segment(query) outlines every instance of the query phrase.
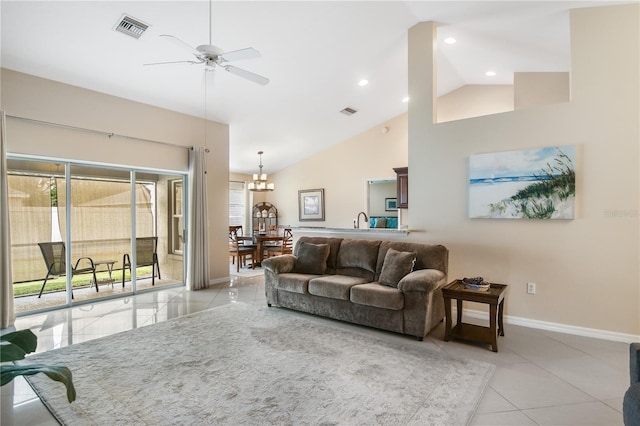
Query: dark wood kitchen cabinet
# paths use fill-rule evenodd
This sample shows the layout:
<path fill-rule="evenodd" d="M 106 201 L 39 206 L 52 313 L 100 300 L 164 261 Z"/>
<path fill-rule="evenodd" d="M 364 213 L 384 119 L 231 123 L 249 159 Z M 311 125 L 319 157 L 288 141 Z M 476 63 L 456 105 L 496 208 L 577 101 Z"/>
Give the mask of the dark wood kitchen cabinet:
<path fill-rule="evenodd" d="M 397 175 L 397 208 L 408 208 L 408 167 L 402 167 L 400 168 L 393 168 Z"/>

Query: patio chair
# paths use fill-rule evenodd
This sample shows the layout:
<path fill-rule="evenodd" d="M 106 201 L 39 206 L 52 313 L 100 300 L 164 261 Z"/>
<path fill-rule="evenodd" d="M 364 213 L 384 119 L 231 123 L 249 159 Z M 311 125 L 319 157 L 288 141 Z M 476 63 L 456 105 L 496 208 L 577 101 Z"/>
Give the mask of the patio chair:
<path fill-rule="evenodd" d="M 161 275 L 160 270 L 157 253 L 157 237 L 143 237 L 139 238 L 136 238 L 136 255 L 137 267 L 148 266 L 152 266 L 152 286 L 155 285 L 155 274 L 157 269 L 158 278 L 161 279 Z M 125 284 L 125 269 L 127 268 L 131 271 L 131 260 L 129 254 L 124 254 L 123 258 L 122 275 L 122 283 L 123 289 Z"/>
<path fill-rule="evenodd" d="M 38 243 L 45 263 L 47 268 L 47 273 L 40 291 L 38 298 L 41 298 L 44 289 L 47 282 L 50 277 L 58 277 L 66 275 L 66 252 L 64 242 L 46 242 L 44 243 Z M 96 291 L 98 291 L 98 286 L 95 267 L 93 260 L 89 257 L 81 257 L 76 261 L 75 265 L 71 267 L 72 276 L 77 275 L 91 273 L 93 274 L 93 283 L 96 287 Z M 81 268 L 80 261 L 84 261 Z"/>

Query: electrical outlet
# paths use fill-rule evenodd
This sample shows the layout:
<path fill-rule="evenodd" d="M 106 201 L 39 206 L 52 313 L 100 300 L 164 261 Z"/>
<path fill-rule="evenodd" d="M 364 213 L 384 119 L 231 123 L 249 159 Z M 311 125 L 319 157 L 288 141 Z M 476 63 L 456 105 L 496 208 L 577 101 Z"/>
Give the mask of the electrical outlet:
<path fill-rule="evenodd" d="M 530 294 L 535 294 L 536 292 L 536 284 L 531 282 L 527 283 L 527 293 Z"/>

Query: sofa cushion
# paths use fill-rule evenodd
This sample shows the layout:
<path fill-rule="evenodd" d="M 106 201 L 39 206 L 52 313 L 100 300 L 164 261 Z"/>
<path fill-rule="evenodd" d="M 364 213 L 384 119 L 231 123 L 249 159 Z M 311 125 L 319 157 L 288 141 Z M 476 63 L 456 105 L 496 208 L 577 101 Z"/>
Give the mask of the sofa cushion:
<path fill-rule="evenodd" d="M 397 288 L 399 281 L 405 276 L 412 272 L 416 259 L 416 252 L 403 252 L 390 248 L 387 252 L 384 260 L 381 273 L 378 281 L 382 284 Z"/>
<path fill-rule="evenodd" d="M 328 244 L 330 247 L 330 251 L 329 255 L 327 259 L 327 269 L 324 273 L 331 274 L 335 274 L 337 266 L 337 255 L 343 238 L 312 237 L 308 236 L 303 236 L 298 239 L 294 248 L 293 254 L 297 256 L 299 247 L 303 242 L 307 243 L 320 244 Z"/>
<path fill-rule="evenodd" d="M 277 283 L 277 288 L 283 290 L 291 292 L 303 294 L 308 293 L 308 284 L 310 280 L 318 277 L 320 275 L 316 275 L 293 273 L 284 273 L 279 275 Z"/>
<path fill-rule="evenodd" d="M 310 280 L 308 286 L 308 292 L 313 295 L 329 298 L 344 300 L 349 300 L 350 296 L 349 289 L 355 285 L 367 282 L 367 280 L 362 278 L 342 275 L 327 275 Z"/>
<path fill-rule="evenodd" d="M 338 269 L 355 268 L 359 268 L 374 273 L 376 272 L 376 265 L 380 241 L 344 239 L 342 242 L 338 253 L 337 264 Z"/>
<path fill-rule="evenodd" d="M 400 291 L 391 287 L 377 283 L 365 283 L 367 284 L 356 285 L 350 288 L 350 299 L 352 303 L 386 309 L 396 310 L 400 310 L 404 308 L 404 294 Z"/>
<path fill-rule="evenodd" d="M 324 274 L 327 268 L 327 259 L 329 255 L 330 248 L 328 244 L 312 244 L 314 243 L 301 242 L 298 248 L 298 253 L 293 272 L 307 274 L 314 274 L 319 275 Z"/>
<path fill-rule="evenodd" d="M 388 249 L 392 248 L 398 251 L 412 252 L 416 252 L 416 262 L 414 267 L 414 271 L 425 269 L 436 269 L 442 271 L 446 276 L 448 269 L 448 249 L 441 245 L 432 245 L 417 243 L 398 241 L 381 241 L 378 257 L 378 263 L 376 272 L 379 274 L 381 271 L 386 253 Z"/>

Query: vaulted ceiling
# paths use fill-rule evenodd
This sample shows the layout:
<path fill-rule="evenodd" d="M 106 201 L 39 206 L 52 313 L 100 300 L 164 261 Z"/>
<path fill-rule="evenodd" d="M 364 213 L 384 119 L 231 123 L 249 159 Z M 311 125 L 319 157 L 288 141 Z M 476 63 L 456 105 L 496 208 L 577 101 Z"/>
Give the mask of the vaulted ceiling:
<path fill-rule="evenodd" d="M 570 71 L 569 9 L 614 3 L 587 1 L 465 1 L 394 1 L 384 2 L 326 1 L 236 1 L 230 2 L 180 1 L 1 1 L 1 63 L 2 67 L 204 118 L 230 124 L 230 170 L 236 172 L 256 172 L 259 150 L 263 150 L 264 172 L 272 173 L 407 111 L 407 52 L 407 30 L 420 21 L 435 21 L 438 25 L 438 93 L 442 95 L 466 84 L 512 84 L 514 71 Z M 206 73 L 204 64 L 143 65 L 151 62 L 194 60 L 194 56 L 179 44 L 159 35 L 169 33 L 193 47 L 209 43 L 210 15 L 212 43 L 226 52 L 252 46 L 262 54 L 259 58 L 232 61 L 233 65 L 271 79 L 265 87 L 219 69 Z M 113 30 L 124 13 L 150 25 L 139 40 Z M 339 113 L 346 106 L 359 111 L 350 117 Z M 443 42 L 447 37 L 455 37 L 455 45 Z M 357 84 L 363 79 L 369 80 L 365 87 Z M 495 77 L 486 76 L 486 71 L 495 71 Z"/>

